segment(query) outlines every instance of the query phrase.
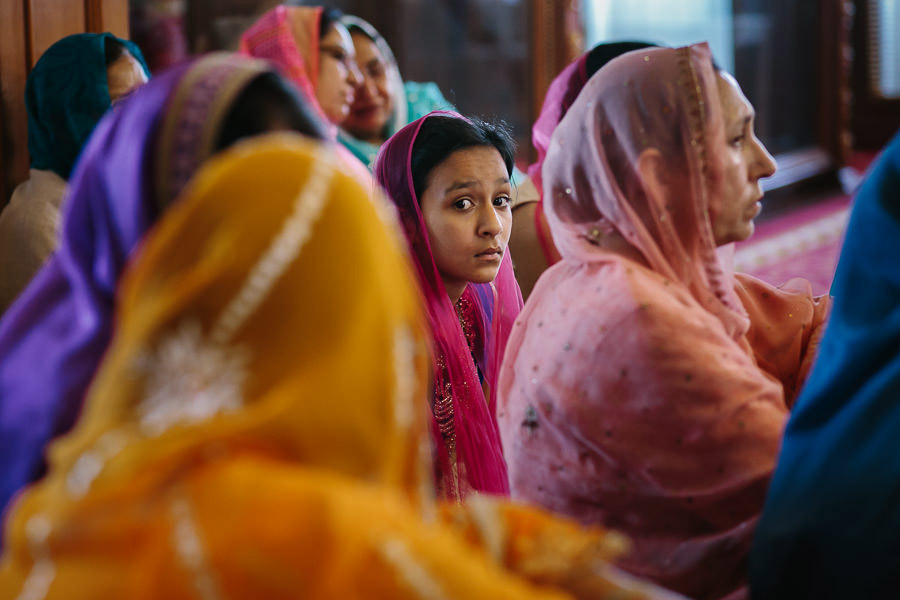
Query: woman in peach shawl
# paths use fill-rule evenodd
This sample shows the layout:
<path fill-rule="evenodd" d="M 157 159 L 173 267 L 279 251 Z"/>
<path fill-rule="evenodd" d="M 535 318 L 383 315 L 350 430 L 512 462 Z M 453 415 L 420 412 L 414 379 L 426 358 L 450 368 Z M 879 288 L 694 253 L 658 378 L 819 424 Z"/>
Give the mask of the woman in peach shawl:
<path fill-rule="evenodd" d="M 774 163 L 753 132 L 753 112 L 731 75 L 716 71 L 706 44 L 682 48 L 637 50 L 611 61 L 589 81 L 553 135 L 543 170 L 544 207 L 562 261 L 543 273 L 513 331 L 501 373 L 498 413 L 513 495 L 589 523 L 621 530 L 634 541 L 634 550 L 619 562 L 626 570 L 697 599 L 745 597 L 748 548 L 774 466 L 794 387 L 805 376 L 828 305 L 804 293 L 776 289 L 748 277 L 738 282 L 716 248 L 751 235 L 761 196 L 759 180 L 773 172 Z"/>
<path fill-rule="evenodd" d="M 423 309 L 395 217 L 384 199 L 374 197 L 327 148 L 293 134 L 276 134 L 241 143 L 205 166 L 151 234 L 122 279 L 116 333 L 76 429 L 52 447 L 49 475 L 21 496 L 11 513 L 0 571 L 0 598 L 231 598 L 567 598 L 566 589 L 582 597 L 653 598 L 654 592 L 620 575 L 605 563 L 621 543 L 598 528 L 588 532 L 535 510 L 482 500 L 469 507 L 440 508 L 433 502 L 423 398 L 428 394 L 430 358 Z M 248 210 L 250 198 L 266 198 Z"/>

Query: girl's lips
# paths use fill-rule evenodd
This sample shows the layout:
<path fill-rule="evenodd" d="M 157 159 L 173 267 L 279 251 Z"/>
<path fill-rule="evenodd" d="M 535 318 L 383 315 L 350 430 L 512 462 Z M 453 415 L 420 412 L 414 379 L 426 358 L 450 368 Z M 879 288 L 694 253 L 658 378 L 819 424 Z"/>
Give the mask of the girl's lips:
<path fill-rule="evenodd" d="M 488 262 L 497 262 L 501 260 L 503 255 L 503 250 L 500 248 L 491 248 L 474 255 L 477 259 Z"/>

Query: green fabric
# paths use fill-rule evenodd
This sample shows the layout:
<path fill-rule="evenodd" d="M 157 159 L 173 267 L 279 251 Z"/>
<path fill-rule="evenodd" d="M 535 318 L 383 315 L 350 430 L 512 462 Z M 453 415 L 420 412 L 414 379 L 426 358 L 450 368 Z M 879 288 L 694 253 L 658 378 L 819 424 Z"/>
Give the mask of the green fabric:
<path fill-rule="evenodd" d="M 107 38 L 118 39 L 141 64 L 149 78 L 149 70 L 138 47 L 127 40 L 119 39 L 108 33 L 96 34 L 87 33 L 67 36 L 53 44 L 40 58 L 27 78 L 25 100 L 28 117 L 28 147 L 31 159 L 31 168 L 49 170 L 68 180 L 77 157 L 97 123 L 111 105 L 107 84 L 105 46 Z"/>
<path fill-rule="evenodd" d="M 403 83 L 404 93 L 406 99 L 407 115 L 406 121 L 401 123 L 388 122 L 388 138 L 404 126 L 435 110 L 455 110 L 452 104 L 445 99 L 437 85 L 432 82 L 421 83 L 408 81 Z M 339 136 L 339 141 L 371 170 L 373 169 L 376 156 L 380 146 L 355 138 L 341 129 Z"/>

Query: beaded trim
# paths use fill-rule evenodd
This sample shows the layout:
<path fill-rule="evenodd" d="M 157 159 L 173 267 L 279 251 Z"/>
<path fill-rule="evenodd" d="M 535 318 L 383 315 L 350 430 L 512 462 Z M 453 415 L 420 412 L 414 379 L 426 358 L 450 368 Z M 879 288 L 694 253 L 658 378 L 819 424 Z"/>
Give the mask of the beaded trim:
<path fill-rule="evenodd" d="M 196 591 L 202 600 L 218 600 L 222 598 L 217 580 L 209 568 L 203 543 L 199 535 L 189 502 L 183 493 L 179 492 L 172 500 L 170 504 L 170 511 L 172 518 L 172 538 L 174 547 L 181 563 L 192 575 Z"/>
<path fill-rule="evenodd" d="M 690 130 L 690 144 L 698 161 L 700 181 L 695 182 L 694 188 L 701 197 L 702 214 L 698 215 L 701 229 L 701 239 L 712 241 L 714 237 L 709 217 L 709 200 L 705 183 L 702 179 L 707 175 L 708 167 L 704 134 L 707 128 L 706 115 L 706 107 L 698 74 L 691 59 L 691 47 L 678 48 L 678 61 L 681 71 L 680 85 L 686 90 L 689 105 L 695 107 L 688 110 L 687 114 Z M 716 252 L 714 243 L 703 243 L 701 249 L 704 270 L 711 289 L 715 297 L 710 299 L 739 314 L 743 314 L 743 310 L 732 302 L 730 291 L 724 284 L 722 270 Z"/>
<path fill-rule="evenodd" d="M 200 60 L 188 72 L 177 86 L 161 127 L 160 138 L 155 156 L 156 166 L 156 198 L 158 211 L 162 213 L 180 193 L 204 158 L 209 156 L 223 120 L 236 97 L 252 79 L 270 69 L 265 62 L 246 60 L 235 62 L 232 56 L 226 53 L 213 53 Z"/>
<path fill-rule="evenodd" d="M 32 568 L 23 584 L 22 589 L 16 600 L 40 600 L 46 597 L 56 574 L 56 568 L 51 558 L 47 542 L 51 529 L 51 525 L 48 519 L 41 515 L 34 515 L 27 522 L 25 531 L 33 561 Z"/>

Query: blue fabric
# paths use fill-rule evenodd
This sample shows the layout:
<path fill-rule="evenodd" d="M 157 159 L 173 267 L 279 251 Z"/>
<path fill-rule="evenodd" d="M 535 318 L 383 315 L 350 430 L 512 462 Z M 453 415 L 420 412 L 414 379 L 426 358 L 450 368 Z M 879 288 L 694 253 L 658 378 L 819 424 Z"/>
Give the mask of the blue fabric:
<path fill-rule="evenodd" d="M 821 345 L 819 357 L 788 422 L 781 453 L 756 536 L 751 559 L 751 597 L 762 599 L 797 598 L 900 598 L 900 134 L 886 148 L 857 195 L 833 285 L 834 301 L 832 316 Z"/>
<path fill-rule="evenodd" d="M 140 62 L 149 78 L 149 70 L 138 47 L 129 41 L 117 38 L 109 33 L 96 34 L 87 33 L 67 36 L 56 42 L 44 52 L 29 75 L 26 84 L 25 100 L 28 117 L 28 147 L 31 158 L 31 168 L 51 170 L 68 181 L 74 163 L 94 128 L 111 104 L 107 83 L 105 51 L 107 38 L 118 40 Z"/>

